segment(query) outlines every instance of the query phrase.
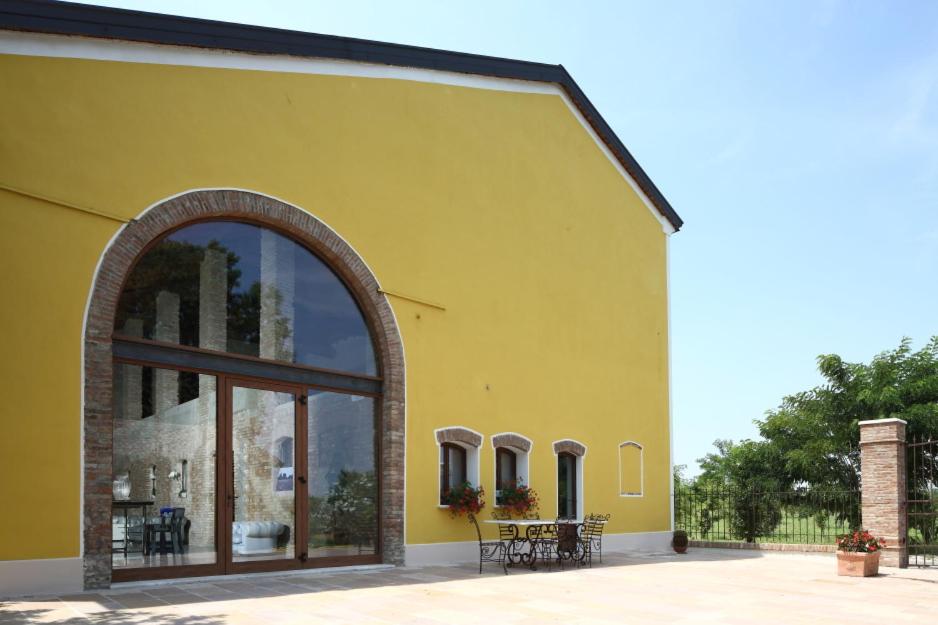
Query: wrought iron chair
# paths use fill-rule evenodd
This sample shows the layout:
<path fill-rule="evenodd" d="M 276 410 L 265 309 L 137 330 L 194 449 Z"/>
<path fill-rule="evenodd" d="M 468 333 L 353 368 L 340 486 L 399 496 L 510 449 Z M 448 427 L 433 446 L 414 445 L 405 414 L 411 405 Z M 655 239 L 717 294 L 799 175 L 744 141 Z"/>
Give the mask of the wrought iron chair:
<path fill-rule="evenodd" d="M 594 551 L 598 552 L 600 564 L 602 561 L 602 536 L 605 524 L 610 518 L 609 514 L 603 515 L 590 513 L 585 519 L 581 530 L 580 541 L 584 550 L 586 563 L 591 567 L 592 563 L 592 555 Z"/>
<path fill-rule="evenodd" d="M 521 538 L 518 533 L 517 526 L 502 524 L 498 524 L 499 538 L 505 547 L 505 554 L 510 566 L 512 562 L 512 555 L 519 553 L 519 548 L 524 541 Z M 511 520 L 511 514 L 508 509 L 498 508 L 494 508 L 491 513 L 493 520 Z"/>
<path fill-rule="evenodd" d="M 554 560 L 560 561 L 558 550 L 558 532 L 556 523 L 547 523 L 537 527 L 535 537 L 533 543 L 532 548 L 536 550 L 539 558 L 546 563 L 548 572 L 550 571 Z"/>
<path fill-rule="evenodd" d="M 505 543 L 501 541 L 484 541 L 481 534 L 481 530 L 474 514 L 469 513 L 468 518 L 475 528 L 479 544 L 479 573 L 482 574 L 482 566 L 483 562 L 496 562 L 502 565 L 505 574 L 507 575 L 507 565 L 506 561 L 507 547 Z"/>

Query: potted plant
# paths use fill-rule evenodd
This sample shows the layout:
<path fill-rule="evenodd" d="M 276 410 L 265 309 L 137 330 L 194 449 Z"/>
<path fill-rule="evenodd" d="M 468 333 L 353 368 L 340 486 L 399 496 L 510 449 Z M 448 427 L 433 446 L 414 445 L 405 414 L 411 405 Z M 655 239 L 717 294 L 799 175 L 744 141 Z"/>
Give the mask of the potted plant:
<path fill-rule="evenodd" d="M 675 552 L 681 554 L 686 553 L 689 542 L 687 533 L 683 530 L 675 530 L 673 533 L 672 542 L 672 546 Z"/>
<path fill-rule="evenodd" d="M 525 485 L 520 479 L 516 482 L 511 482 L 504 485 L 499 489 L 498 505 L 509 510 L 509 512 L 521 516 L 530 511 L 538 508 L 538 497 L 536 491 L 530 487 Z"/>
<path fill-rule="evenodd" d="M 485 506 L 484 497 L 484 489 L 480 486 L 477 488 L 472 486 L 469 482 L 464 482 L 444 492 L 443 500 L 444 504 L 448 506 L 451 516 L 455 517 L 462 515 L 476 515 Z"/>
<path fill-rule="evenodd" d="M 837 539 L 837 545 L 838 575 L 845 576 L 860 576 L 865 577 L 878 575 L 880 551 L 886 547 L 885 539 L 875 537 L 868 531 L 860 529 L 853 532 L 840 535 Z"/>

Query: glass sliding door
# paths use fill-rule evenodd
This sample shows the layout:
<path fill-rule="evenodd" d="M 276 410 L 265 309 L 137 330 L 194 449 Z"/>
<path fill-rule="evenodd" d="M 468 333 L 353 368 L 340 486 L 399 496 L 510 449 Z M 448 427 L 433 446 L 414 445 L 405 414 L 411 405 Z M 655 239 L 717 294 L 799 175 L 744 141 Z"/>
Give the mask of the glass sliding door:
<path fill-rule="evenodd" d="M 375 398 L 325 391 L 309 390 L 307 403 L 308 419 L 306 448 L 308 477 L 308 539 L 307 552 L 313 565 L 327 558 L 355 556 L 376 556 L 378 539 L 378 497 Z"/>
<path fill-rule="evenodd" d="M 115 571 L 214 564 L 218 562 L 216 534 L 216 465 L 217 437 L 216 378 L 210 375 L 117 362 L 114 366 L 113 418 L 112 565 Z"/>
<path fill-rule="evenodd" d="M 262 388 L 255 388 L 234 384 L 230 387 L 231 441 L 231 476 L 229 500 L 231 504 L 231 562 L 236 563 L 294 559 L 296 555 L 296 482 L 295 478 L 296 402 L 294 393 Z"/>

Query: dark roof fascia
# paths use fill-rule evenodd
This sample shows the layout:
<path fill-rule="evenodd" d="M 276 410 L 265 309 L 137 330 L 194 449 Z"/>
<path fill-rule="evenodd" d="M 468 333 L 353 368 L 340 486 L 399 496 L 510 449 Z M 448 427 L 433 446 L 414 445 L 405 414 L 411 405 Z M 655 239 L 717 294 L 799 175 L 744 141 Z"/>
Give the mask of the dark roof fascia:
<path fill-rule="evenodd" d="M 674 229 L 679 231 L 683 221 L 609 126 L 563 66 L 343 37 L 97 6 L 47 0 L 0 0 L 0 29 L 123 40 L 158 44 L 189 46 L 261 54 L 275 54 L 340 60 L 482 75 L 504 78 L 553 83 L 560 85 L 622 165 Z"/>

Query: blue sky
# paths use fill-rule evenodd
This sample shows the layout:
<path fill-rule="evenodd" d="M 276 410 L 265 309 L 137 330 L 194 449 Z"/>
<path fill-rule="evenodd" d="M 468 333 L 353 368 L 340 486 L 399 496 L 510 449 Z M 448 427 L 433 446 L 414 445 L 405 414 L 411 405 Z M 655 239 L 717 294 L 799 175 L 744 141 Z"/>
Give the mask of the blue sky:
<path fill-rule="evenodd" d="M 687 223 L 671 242 L 674 426 L 675 462 L 694 466 L 716 439 L 755 437 L 752 421 L 778 405 L 783 396 L 820 383 L 814 357 L 835 352 L 850 360 L 866 360 L 910 335 L 919 348 L 938 327 L 938 2 L 910 2 L 618 2 L 269 2 L 141 0 L 101 4 L 564 64 Z"/>

